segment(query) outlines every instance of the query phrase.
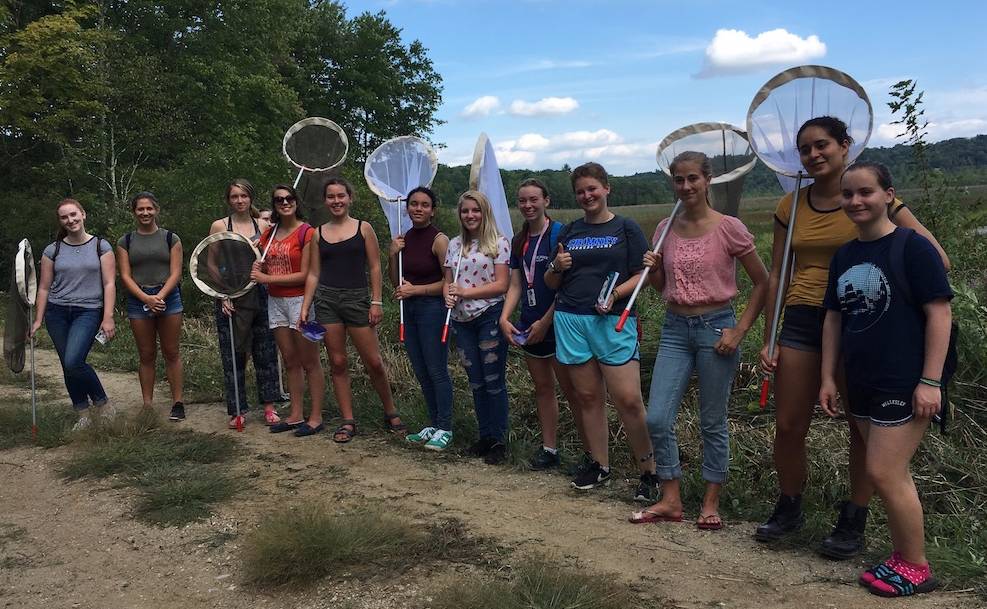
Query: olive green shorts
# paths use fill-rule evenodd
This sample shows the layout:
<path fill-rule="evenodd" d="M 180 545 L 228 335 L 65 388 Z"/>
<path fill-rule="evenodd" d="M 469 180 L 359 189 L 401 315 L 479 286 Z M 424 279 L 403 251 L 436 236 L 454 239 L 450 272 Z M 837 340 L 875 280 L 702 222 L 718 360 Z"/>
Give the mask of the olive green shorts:
<path fill-rule="evenodd" d="M 341 324 L 354 327 L 369 327 L 369 292 L 367 288 L 333 288 L 320 285 L 316 290 L 315 301 L 316 322 L 324 325 L 333 324 Z"/>

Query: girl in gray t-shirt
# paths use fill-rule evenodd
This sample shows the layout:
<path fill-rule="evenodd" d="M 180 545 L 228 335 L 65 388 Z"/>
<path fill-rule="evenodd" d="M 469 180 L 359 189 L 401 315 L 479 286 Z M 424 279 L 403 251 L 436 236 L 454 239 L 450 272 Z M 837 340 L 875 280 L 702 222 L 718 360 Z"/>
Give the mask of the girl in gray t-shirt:
<path fill-rule="evenodd" d="M 177 422 L 185 419 L 183 399 L 183 368 L 179 350 L 179 342 L 183 320 L 183 308 L 179 284 L 181 279 L 183 262 L 182 242 L 177 235 L 158 226 L 157 222 L 160 206 L 152 192 L 140 192 L 131 199 L 131 208 L 137 224 L 136 229 L 120 238 L 117 243 L 117 260 L 123 285 L 128 292 L 126 306 L 127 314 L 139 351 L 139 367 L 138 374 L 144 406 L 151 407 L 156 373 L 157 344 L 159 340 L 171 391 L 173 404 L 169 419 Z"/>
<path fill-rule="evenodd" d="M 41 260 L 40 282 L 38 287 L 36 315 L 31 331 L 31 337 L 45 323 L 62 365 L 64 379 L 73 407 L 80 414 L 74 430 L 84 429 L 90 425 L 90 405 L 103 411 L 108 401 L 105 391 L 94 370 L 86 361 L 94 339 L 100 331 L 107 341 L 115 335 L 113 308 L 115 298 L 115 262 L 109 242 L 85 232 L 86 214 L 81 204 L 73 199 L 63 199 L 56 208 L 59 227 L 57 240 L 45 248 Z"/>

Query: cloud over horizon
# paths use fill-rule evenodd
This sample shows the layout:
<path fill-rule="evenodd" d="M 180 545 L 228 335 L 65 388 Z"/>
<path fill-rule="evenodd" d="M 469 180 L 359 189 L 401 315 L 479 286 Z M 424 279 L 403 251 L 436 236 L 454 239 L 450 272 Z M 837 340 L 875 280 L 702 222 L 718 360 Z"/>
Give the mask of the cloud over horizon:
<path fill-rule="evenodd" d="M 802 38 L 782 28 L 761 32 L 754 37 L 741 30 L 729 29 L 718 29 L 712 40 L 706 48 L 702 70 L 694 77 L 699 78 L 709 78 L 717 76 L 748 73 L 767 67 L 799 64 L 824 57 L 828 48 L 815 34 Z"/>

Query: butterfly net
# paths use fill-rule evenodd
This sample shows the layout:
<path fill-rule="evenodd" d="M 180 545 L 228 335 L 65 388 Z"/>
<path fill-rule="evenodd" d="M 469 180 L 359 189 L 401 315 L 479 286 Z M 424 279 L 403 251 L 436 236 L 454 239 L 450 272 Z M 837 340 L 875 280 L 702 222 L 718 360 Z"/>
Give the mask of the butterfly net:
<path fill-rule="evenodd" d="M 822 116 L 830 116 L 841 119 L 848 127 L 848 132 L 853 139 L 847 161 L 851 162 L 866 148 L 873 124 L 873 113 L 870 101 L 864 89 L 849 75 L 829 67 L 809 65 L 792 68 L 779 74 L 767 82 L 756 94 L 750 105 L 747 118 L 747 130 L 751 145 L 759 159 L 778 174 L 783 187 L 789 191 L 794 187 L 794 177 L 800 172 L 804 172 L 797 149 L 796 136 L 801 125 L 809 119 Z"/>
<path fill-rule="evenodd" d="M 702 152 L 709 158 L 713 174 L 711 189 L 714 207 L 720 212 L 736 216 L 739 208 L 744 178 L 755 166 L 757 159 L 744 131 L 730 124 L 717 122 L 704 122 L 686 126 L 672 132 L 659 143 L 657 155 L 657 162 L 662 171 L 671 177 L 671 163 L 678 154 L 688 151 Z"/>
<path fill-rule="evenodd" d="M 259 252 L 248 239 L 236 233 L 225 231 L 208 236 L 199 243 L 193 251 L 190 261 L 190 272 L 193 282 L 204 293 L 215 298 L 236 298 L 244 294 L 252 288 L 254 284 L 250 277 L 253 263 L 259 259 Z"/>
<path fill-rule="evenodd" d="M 283 138 L 282 145 L 283 154 L 296 168 L 314 172 L 327 171 L 338 166 L 345 160 L 348 150 L 348 140 L 342 129 L 335 122 L 319 117 L 312 117 L 301 120 L 290 127 Z"/>
<path fill-rule="evenodd" d="M 392 238 L 402 233 L 412 225 L 405 206 L 401 203 L 409 191 L 420 186 L 429 186 L 434 178 L 437 170 L 437 158 L 431 146 L 420 138 L 412 136 L 403 136 L 386 141 L 370 154 L 365 164 L 364 175 L 370 189 L 377 195 L 388 222 Z"/>
<path fill-rule="evenodd" d="M 8 295 L 7 312 L 4 327 L 4 356 L 10 370 L 15 373 L 23 371 L 25 363 L 25 346 L 27 342 L 27 333 L 31 323 L 30 312 L 35 302 L 37 287 L 36 274 L 32 249 L 27 239 L 21 241 L 12 266 L 13 270 Z"/>
<path fill-rule="evenodd" d="M 473 160 L 471 166 L 469 183 L 471 189 L 480 191 L 488 198 L 498 229 L 502 235 L 509 240 L 513 237 L 513 231 L 507 198 L 492 142 L 488 138 L 486 134 L 481 134 L 475 146 Z"/>

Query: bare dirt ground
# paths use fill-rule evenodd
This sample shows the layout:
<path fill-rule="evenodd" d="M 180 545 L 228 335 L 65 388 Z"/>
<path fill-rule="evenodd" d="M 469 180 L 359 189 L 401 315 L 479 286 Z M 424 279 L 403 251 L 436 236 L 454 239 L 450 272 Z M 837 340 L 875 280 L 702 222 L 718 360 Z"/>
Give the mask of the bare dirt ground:
<path fill-rule="evenodd" d="M 109 481 L 63 482 L 54 471 L 59 464 L 71 458 L 72 447 L 49 450 L 22 448 L 0 452 L 0 606 L 27 609 L 141 609 L 340 608 L 429 607 L 430 597 L 444 582 L 475 577 L 481 569 L 465 565 L 415 566 L 402 573 L 382 573 L 369 579 L 325 579 L 305 589 L 266 591 L 244 586 L 238 560 L 241 536 L 264 518 L 274 518 L 289 505 L 315 500 L 349 507 L 370 501 L 421 523 L 454 517 L 464 522 L 471 534 L 493 539 L 510 563 L 534 551 L 626 583 L 661 607 L 692 608 L 810 609 L 895 607 L 924 608 L 979 607 L 979 600 L 967 594 L 931 594 L 905 601 L 888 601 L 868 594 L 854 583 L 862 564 L 828 562 L 805 550 L 771 550 L 750 540 L 753 523 L 732 522 L 720 532 L 698 532 L 689 520 L 680 524 L 632 525 L 625 521 L 632 507 L 595 494 L 575 495 L 563 476 L 517 472 L 450 455 L 427 454 L 382 436 L 360 435 L 350 445 L 334 445 L 328 433 L 304 439 L 271 434 L 253 419 L 242 434 L 226 430 L 225 410 L 219 404 L 189 406 L 189 419 L 180 425 L 218 433 L 234 433 L 244 450 L 235 468 L 246 488 L 207 520 L 179 528 L 158 528 L 135 521 L 130 514 L 132 492 Z M 120 410 L 139 406 L 137 379 L 131 374 L 100 373 Z M 57 359 L 52 352 L 38 352 L 38 373 L 52 380 L 52 399 L 64 401 Z"/>

